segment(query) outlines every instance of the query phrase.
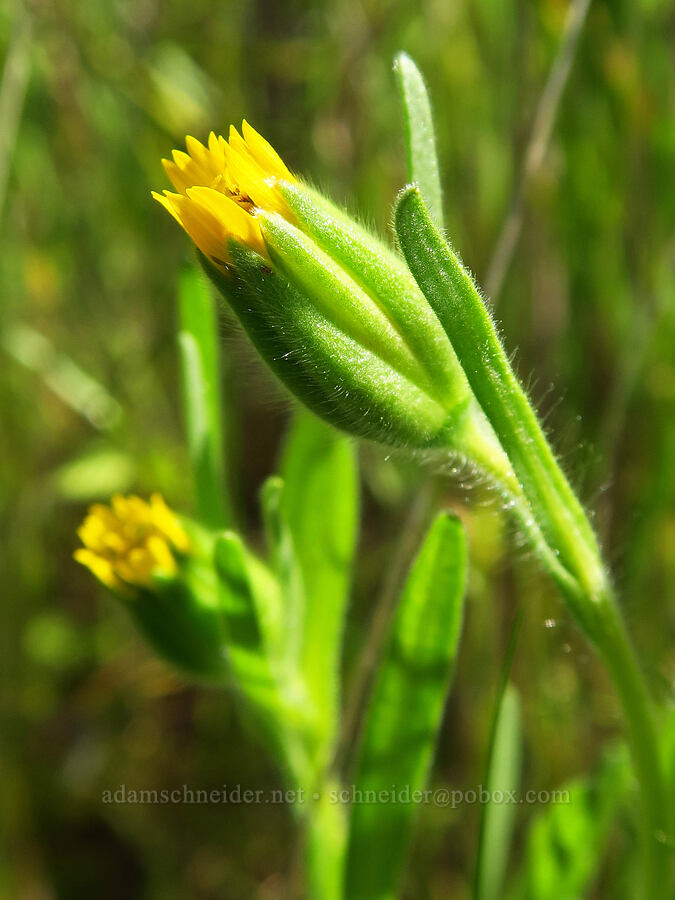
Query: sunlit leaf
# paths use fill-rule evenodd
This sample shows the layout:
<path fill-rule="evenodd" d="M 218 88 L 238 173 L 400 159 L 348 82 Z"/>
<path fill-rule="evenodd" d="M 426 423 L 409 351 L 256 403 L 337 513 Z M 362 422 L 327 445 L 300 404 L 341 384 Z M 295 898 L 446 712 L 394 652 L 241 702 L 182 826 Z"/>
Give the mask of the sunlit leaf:
<path fill-rule="evenodd" d="M 352 805 L 346 896 L 361 899 L 392 897 L 401 874 L 408 842 L 419 806 L 414 794 L 426 786 L 454 664 L 461 627 L 466 571 L 466 542 L 461 522 L 449 514 L 441 513 L 434 522 L 414 563 L 405 586 L 378 672 L 367 717 L 354 780 L 356 802 Z M 391 802 L 366 802 L 393 787 L 397 793 Z"/>
<path fill-rule="evenodd" d="M 435 142 L 434 126 L 430 102 L 422 75 L 412 59 L 406 53 L 400 53 L 396 58 L 394 67 L 397 77 L 403 105 L 406 137 L 406 143 L 409 179 L 418 185 L 433 219 L 439 227 L 443 227 L 442 192 Z"/>
<path fill-rule="evenodd" d="M 206 282 L 196 269 L 191 268 L 183 271 L 180 281 L 179 292 L 180 323 L 179 342 L 182 369 L 184 412 L 195 491 L 197 512 L 204 525 L 216 528 L 228 525 L 231 519 L 224 473 L 224 449 L 219 356 L 216 312 L 214 302 Z"/>
<path fill-rule="evenodd" d="M 305 603 L 302 642 L 302 668 L 327 732 L 335 728 L 339 699 L 338 681 L 344 620 L 348 598 L 358 522 L 358 477 L 354 447 L 351 441 L 310 414 L 299 410 L 295 416 L 285 449 L 281 469 L 285 484 L 284 505 L 304 583 Z"/>

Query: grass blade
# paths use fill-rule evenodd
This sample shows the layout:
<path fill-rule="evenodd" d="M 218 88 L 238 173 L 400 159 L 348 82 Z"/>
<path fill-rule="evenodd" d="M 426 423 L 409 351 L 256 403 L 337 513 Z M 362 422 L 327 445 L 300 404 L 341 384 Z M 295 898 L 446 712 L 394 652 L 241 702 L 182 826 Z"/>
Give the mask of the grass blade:
<path fill-rule="evenodd" d="M 499 900 L 503 895 L 504 874 L 506 870 L 516 808 L 513 803 L 504 801 L 511 791 L 516 791 L 520 783 L 521 751 L 522 743 L 520 701 L 515 685 L 507 684 L 500 696 L 492 743 L 490 750 L 486 788 L 490 796 L 482 811 L 482 817 L 474 896 L 476 900 Z"/>
<path fill-rule="evenodd" d="M 366 900 L 393 896 L 400 876 L 406 849 L 419 805 L 413 802 L 414 792 L 423 789 L 427 781 L 454 663 L 460 634 L 466 573 L 466 541 L 461 523 L 451 515 L 442 512 L 435 520 L 414 563 L 403 592 L 376 681 L 366 721 L 354 785 L 365 799 L 393 786 L 408 793 L 391 803 L 363 802 L 353 804 L 347 867 L 346 896 Z"/>
<path fill-rule="evenodd" d="M 493 792 L 504 792 L 517 789 L 519 782 L 522 738 L 520 720 L 520 701 L 515 686 L 508 684 L 524 613 L 519 609 L 513 623 L 504 659 L 495 703 L 490 734 L 484 781 L 491 797 L 481 810 L 473 895 L 476 900 L 498 897 L 502 887 L 507 861 L 513 821 L 513 811 L 496 809 L 496 798 Z"/>
<path fill-rule="evenodd" d="M 413 60 L 406 53 L 399 53 L 396 58 L 394 65 L 403 104 L 409 180 L 417 184 L 434 221 L 439 228 L 443 227 L 442 191 L 439 171 L 431 106 L 427 90 L 422 75 Z"/>
<path fill-rule="evenodd" d="M 182 374 L 184 414 L 186 425 L 188 446 L 193 476 L 197 514 L 203 524 L 213 528 L 221 528 L 232 522 L 224 470 L 224 449 L 221 392 L 216 310 L 212 296 L 205 280 L 194 267 L 182 271 L 179 286 L 179 345 Z"/>

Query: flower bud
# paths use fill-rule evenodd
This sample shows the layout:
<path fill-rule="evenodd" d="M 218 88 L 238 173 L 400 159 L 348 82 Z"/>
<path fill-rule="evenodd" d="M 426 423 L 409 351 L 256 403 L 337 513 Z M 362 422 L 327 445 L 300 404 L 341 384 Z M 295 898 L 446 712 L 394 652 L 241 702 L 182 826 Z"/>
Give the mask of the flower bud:
<path fill-rule="evenodd" d="M 110 507 L 100 504 L 93 505 L 77 533 L 85 546 L 75 551 L 74 558 L 85 566 L 123 603 L 146 638 L 159 654 L 183 670 L 195 676 L 214 678 L 224 677 L 226 663 L 222 616 L 219 609 L 215 575 L 209 560 L 209 542 L 195 525 L 177 517 L 168 507 L 159 494 L 153 494 L 149 503 L 136 496 L 113 496 Z"/>
<path fill-rule="evenodd" d="M 253 214 L 258 207 L 290 216 L 290 210 L 278 188 L 278 182 L 285 180 L 290 183 L 295 180 L 274 149 L 244 120 L 242 124 L 243 138 L 232 125 L 228 140 L 211 132 L 207 147 L 191 136 L 185 137 L 188 154 L 174 149 L 171 160 L 162 160 L 165 170 L 177 192 L 152 193 L 153 197 L 162 204 L 191 237 L 201 252 L 222 271 L 226 271 L 231 262 L 227 243 L 233 238 L 264 256 L 266 252 L 259 225 Z"/>
<path fill-rule="evenodd" d="M 357 436 L 415 449 L 444 448 L 472 457 L 474 446 L 490 444 L 489 453 L 500 453 L 444 329 L 403 262 L 395 253 L 327 200 L 292 175 L 270 145 L 244 121 L 242 137 L 232 128 L 228 142 L 211 134 L 207 146 L 187 137 L 187 154 L 174 151 L 173 160 L 164 164 L 178 194 L 153 195 L 173 214 L 201 250 L 203 266 L 233 308 L 263 359 L 298 399 L 331 424 Z"/>
<path fill-rule="evenodd" d="M 405 445 L 419 447 L 443 443 L 449 417 L 441 405 L 401 373 L 341 329 L 322 312 L 312 298 L 278 273 L 265 266 L 257 255 L 233 244 L 231 252 L 237 268 L 230 279 L 207 265 L 207 270 L 234 310 L 262 358 L 292 393 L 311 410 L 334 426 L 354 435 L 398 446 Z"/>

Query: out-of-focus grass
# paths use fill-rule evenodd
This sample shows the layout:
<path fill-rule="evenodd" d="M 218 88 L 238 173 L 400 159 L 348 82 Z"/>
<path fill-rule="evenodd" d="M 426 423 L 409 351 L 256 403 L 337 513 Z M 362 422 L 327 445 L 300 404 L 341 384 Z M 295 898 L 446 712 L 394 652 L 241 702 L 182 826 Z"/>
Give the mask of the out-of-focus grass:
<path fill-rule="evenodd" d="M 0 11 L 0 46 L 6 58 L 29 31 L 25 99 L 20 78 L 2 85 L 20 115 L 16 135 L 0 121 L 9 168 L 0 247 L 0 445 L 2 706 L 0 753 L 5 860 L 0 873 L 8 897 L 277 897 L 294 889 L 294 853 L 287 811 L 277 806 L 104 805 L 100 793 L 109 788 L 276 786 L 273 774 L 227 698 L 187 688 L 150 656 L 123 616 L 70 559 L 84 505 L 117 489 L 161 490 L 179 510 L 191 502 L 177 379 L 175 292 L 189 244 L 148 195 L 165 181 L 158 161 L 189 132 L 201 137 L 245 116 L 273 141 L 288 163 L 385 229 L 394 192 L 405 179 L 402 127 L 391 63 L 397 49 L 410 51 L 427 76 L 435 106 L 448 233 L 479 279 L 484 275 L 508 202 L 537 100 L 558 43 L 566 9 L 562 1 L 362 2 L 103 2 L 33 1 Z M 546 162 L 528 193 L 523 234 L 498 305 L 510 347 L 517 345 L 521 375 L 537 372 L 534 390 L 572 477 L 597 516 L 633 632 L 658 694 L 666 697 L 675 669 L 672 647 L 675 570 L 675 182 L 673 8 L 666 0 L 598 2 L 591 8 Z M 472 574 L 466 626 L 436 778 L 462 788 L 479 783 L 500 660 L 517 601 L 526 611 L 514 673 L 524 704 L 525 787 L 547 789 L 586 769 L 618 724 L 616 704 L 595 662 L 480 490 L 467 495 L 454 484 L 446 492 L 469 528 Z M 230 326 L 222 326 L 231 377 L 226 389 L 235 412 L 232 463 L 244 528 L 257 540 L 257 487 L 274 466 L 288 408 Z M 397 527 L 421 482 L 418 466 L 365 447 L 362 456 L 366 493 L 360 563 L 347 643 L 347 675 L 356 657 Z M 478 810 L 425 809 L 408 879 L 408 897 L 464 896 L 470 883 Z M 518 810 L 516 849 L 529 813 Z"/>

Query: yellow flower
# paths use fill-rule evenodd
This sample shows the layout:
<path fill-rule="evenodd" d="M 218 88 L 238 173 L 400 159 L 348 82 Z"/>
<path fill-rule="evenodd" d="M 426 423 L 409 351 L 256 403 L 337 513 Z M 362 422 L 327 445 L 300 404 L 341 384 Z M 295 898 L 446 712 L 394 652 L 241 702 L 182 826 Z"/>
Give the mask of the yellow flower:
<path fill-rule="evenodd" d="M 187 153 L 173 150 L 173 161 L 162 160 L 164 167 L 177 192 L 152 193 L 153 197 L 161 203 L 186 231 L 200 250 L 221 269 L 225 270 L 229 262 L 228 241 L 233 238 L 263 255 L 268 256 L 260 227 L 255 217 L 256 208 L 278 213 L 292 220 L 290 211 L 277 186 L 278 181 L 295 182 L 294 178 L 271 145 L 244 120 L 242 124 L 243 138 L 232 125 L 228 140 L 211 132 L 207 147 L 191 136 L 186 137 Z"/>
<path fill-rule="evenodd" d="M 151 586 L 154 574 L 174 575 L 178 569 L 174 552 L 187 553 L 190 548 L 189 539 L 176 517 L 159 494 L 153 494 L 149 503 L 136 496 L 113 495 L 110 507 L 99 503 L 91 506 L 88 515 L 77 533 L 85 546 L 74 552 L 74 559 L 86 566 L 106 586 L 118 592 L 128 593 L 130 586 Z"/>

